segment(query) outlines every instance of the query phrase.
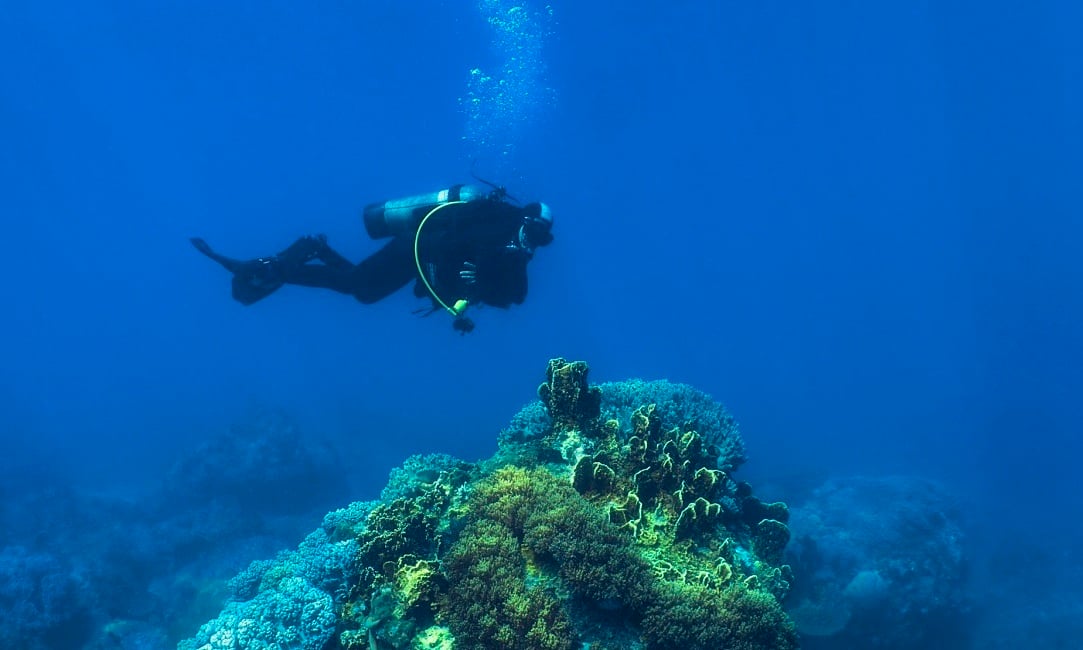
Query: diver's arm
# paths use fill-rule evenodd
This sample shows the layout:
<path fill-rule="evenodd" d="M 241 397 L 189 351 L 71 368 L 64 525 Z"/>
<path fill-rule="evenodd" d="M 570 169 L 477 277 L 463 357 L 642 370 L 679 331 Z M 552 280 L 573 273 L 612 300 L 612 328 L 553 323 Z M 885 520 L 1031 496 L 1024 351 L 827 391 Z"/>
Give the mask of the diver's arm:
<path fill-rule="evenodd" d="M 506 247 L 498 254 L 478 264 L 478 279 L 480 299 L 487 304 L 499 307 L 508 307 L 512 304 L 520 304 L 524 302 L 528 290 L 527 265 L 532 258 L 530 252 L 518 247 Z"/>

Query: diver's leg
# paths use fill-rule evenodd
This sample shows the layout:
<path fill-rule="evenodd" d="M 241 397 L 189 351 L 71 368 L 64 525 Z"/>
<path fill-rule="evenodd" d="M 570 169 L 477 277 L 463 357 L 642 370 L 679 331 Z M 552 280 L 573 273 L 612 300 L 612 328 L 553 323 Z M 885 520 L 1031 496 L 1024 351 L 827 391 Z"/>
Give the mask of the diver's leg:
<path fill-rule="evenodd" d="M 393 293 L 407 284 L 415 275 L 409 248 L 404 248 L 400 242 L 393 241 L 356 266 L 328 247 L 320 255 L 320 260 L 330 260 L 322 264 L 283 265 L 281 276 L 284 282 L 297 285 L 330 289 L 337 292 L 352 295 L 360 301 L 367 304 L 376 302 Z"/>
<path fill-rule="evenodd" d="M 413 264 L 412 246 L 410 242 L 396 238 L 368 258 L 355 265 L 325 244 L 318 256 L 325 264 L 304 264 L 283 267 L 282 278 L 286 283 L 306 286 L 324 288 L 351 295 L 361 302 L 368 304 L 376 302 L 402 288 L 416 275 Z"/>
<path fill-rule="evenodd" d="M 322 235 L 302 237 L 277 255 L 249 260 L 238 260 L 218 254 L 201 238 L 191 238 L 191 242 L 196 249 L 225 268 L 233 274 L 231 286 L 233 298 L 245 305 L 250 305 L 266 297 L 281 287 L 284 282 L 283 269 L 299 266 L 316 257 L 321 247 L 326 247 L 326 239 Z"/>
<path fill-rule="evenodd" d="M 348 267 L 340 265 L 332 266 L 321 264 L 305 264 L 286 267 L 281 270 L 281 277 L 285 283 L 301 286 L 329 289 L 340 293 L 353 294 L 353 278 L 356 267 L 347 261 Z"/>
<path fill-rule="evenodd" d="M 346 258 L 328 246 L 324 240 L 323 246 L 318 249 L 316 258 L 322 262 L 326 266 L 334 268 L 352 269 L 355 265 Z"/>
<path fill-rule="evenodd" d="M 229 258 L 221 255 L 216 252 L 201 238 L 189 238 L 194 247 L 206 256 L 218 263 L 232 273 L 236 272 L 244 262 L 240 260 Z"/>
<path fill-rule="evenodd" d="M 353 295 L 354 277 L 357 267 L 346 258 L 329 247 L 323 234 L 318 236 L 301 238 L 278 256 L 283 262 L 280 266 L 280 276 L 285 283 L 318 288 L 325 288 L 347 294 Z M 318 259 L 322 264 L 307 264 L 314 259 Z"/>
<path fill-rule="evenodd" d="M 326 235 L 302 236 L 274 257 L 282 267 L 287 267 L 305 264 L 309 261 L 319 258 L 323 250 L 330 250 L 326 242 Z"/>
<path fill-rule="evenodd" d="M 245 261 L 225 257 L 215 252 L 202 239 L 192 238 L 192 243 L 201 252 L 234 274 L 232 285 L 234 298 L 246 305 L 252 304 L 272 293 L 285 283 L 327 289 L 351 295 L 364 303 L 376 302 L 408 284 L 416 275 L 413 257 L 412 242 L 397 237 L 374 254 L 356 265 L 328 246 L 323 235 L 312 237 L 302 237 L 277 255 Z M 312 259 L 319 259 L 323 264 L 308 264 Z"/>
<path fill-rule="evenodd" d="M 358 264 L 354 270 L 352 293 L 357 300 L 366 304 L 374 303 L 392 294 L 408 284 L 417 274 L 413 253 L 413 242 L 408 238 L 396 237 L 378 251 Z"/>

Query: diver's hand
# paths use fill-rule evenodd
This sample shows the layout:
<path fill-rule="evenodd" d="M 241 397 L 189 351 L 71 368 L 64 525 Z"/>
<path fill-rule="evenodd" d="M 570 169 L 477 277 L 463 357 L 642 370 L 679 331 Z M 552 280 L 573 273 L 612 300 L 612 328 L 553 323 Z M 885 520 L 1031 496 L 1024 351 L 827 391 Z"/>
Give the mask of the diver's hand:
<path fill-rule="evenodd" d="M 463 266 L 459 273 L 460 278 L 464 285 L 471 287 L 475 286 L 477 283 L 477 266 L 471 262 L 468 261 L 463 263 Z"/>
<path fill-rule="evenodd" d="M 534 256 L 530 249 L 525 248 L 517 242 L 508 243 L 504 248 L 504 255 L 512 257 L 522 257 L 529 260 Z"/>

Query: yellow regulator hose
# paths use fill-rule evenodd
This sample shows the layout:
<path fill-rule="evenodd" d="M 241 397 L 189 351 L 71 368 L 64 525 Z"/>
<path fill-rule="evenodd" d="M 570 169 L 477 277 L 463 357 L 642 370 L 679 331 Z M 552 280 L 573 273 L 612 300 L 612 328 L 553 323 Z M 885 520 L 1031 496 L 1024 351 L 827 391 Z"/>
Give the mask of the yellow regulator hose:
<path fill-rule="evenodd" d="M 419 245 L 421 233 L 423 228 L 429 219 L 442 209 L 452 205 L 467 203 L 464 201 L 454 201 L 438 205 L 428 212 L 419 224 L 415 235 L 414 248 L 415 263 L 420 277 L 423 283 L 433 298 L 440 305 L 453 316 L 458 317 L 465 311 L 469 303 L 465 300 L 459 300 L 455 302 L 454 306 L 450 306 L 443 300 L 439 297 L 429 282 L 421 265 L 419 253 Z"/>

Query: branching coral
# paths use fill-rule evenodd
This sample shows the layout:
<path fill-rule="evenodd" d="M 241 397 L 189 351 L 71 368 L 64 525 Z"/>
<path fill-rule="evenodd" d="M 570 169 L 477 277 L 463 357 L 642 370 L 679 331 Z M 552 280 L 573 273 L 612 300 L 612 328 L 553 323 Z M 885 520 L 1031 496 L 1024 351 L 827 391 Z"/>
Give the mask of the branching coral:
<path fill-rule="evenodd" d="M 275 649 L 321 650 L 334 633 L 338 622 L 338 612 L 335 603 L 344 600 L 348 585 L 355 579 L 357 546 L 353 539 L 332 541 L 324 530 L 320 529 L 309 535 L 295 551 L 283 552 L 273 561 L 257 561 L 230 583 L 237 601 L 229 603 L 218 618 L 203 625 L 195 637 L 178 645 L 179 650 Z"/>

